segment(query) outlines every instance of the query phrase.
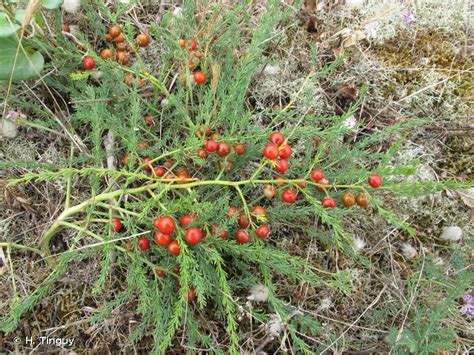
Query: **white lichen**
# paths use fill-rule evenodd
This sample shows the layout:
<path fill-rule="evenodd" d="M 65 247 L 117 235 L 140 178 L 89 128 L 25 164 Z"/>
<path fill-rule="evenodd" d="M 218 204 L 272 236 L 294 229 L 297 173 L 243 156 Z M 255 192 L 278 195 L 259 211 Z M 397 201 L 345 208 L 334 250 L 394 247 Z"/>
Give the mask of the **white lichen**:
<path fill-rule="evenodd" d="M 401 246 L 401 250 L 404 257 L 409 260 L 416 258 L 416 257 L 418 254 L 417 250 L 414 247 L 407 243 L 403 243 Z"/>
<path fill-rule="evenodd" d="M 182 15 L 182 11 L 183 11 L 181 7 L 176 7 L 173 11 L 173 15 L 176 17 L 181 17 Z"/>
<path fill-rule="evenodd" d="M 461 240 L 462 238 L 463 232 L 461 228 L 457 226 L 452 226 L 444 228 L 440 236 L 440 239 L 447 241 L 455 242 Z"/>
<path fill-rule="evenodd" d="M 276 75 L 280 72 L 280 67 L 277 65 L 267 65 L 264 70 L 264 73 L 271 76 Z"/>
<path fill-rule="evenodd" d="M 78 11 L 81 5 L 81 0 L 64 0 L 62 7 L 66 12 L 74 14 L 75 13 Z"/>
<path fill-rule="evenodd" d="M 350 8 L 362 8 L 364 4 L 364 0 L 346 0 L 346 6 Z"/>
<path fill-rule="evenodd" d="M 268 333 L 269 334 L 276 337 L 280 335 L 284 330 L 285 328 L 284 324 L 281 319 L 281 317 L 277 314 L 272 314 L 271 316 L 271 320 L 266 324 L 266 328 Z"/>
<path fill-rule="evenodd" d="M 357 252 L 361 251 L 366 245 L 366 244 L 365 240 L 359 237 L 356 237 L 353 241 L 353 249 Z"/>
<path fill-rule="evenodd" d="M 263 285 L 254 285 L 250 291 L 250 295 L 246 298 L 250 301 L 259 302 L 265 302 L 268 300 L 269 292 L 269 288 Z"/>
<path fill-rule="evenodd" d="M 318 308 L 319 311 L 324 311 L 332 307 L 333 303 L 331 299 L 328 297 L 326 297 L 321 300 L 321 303 Z"/>

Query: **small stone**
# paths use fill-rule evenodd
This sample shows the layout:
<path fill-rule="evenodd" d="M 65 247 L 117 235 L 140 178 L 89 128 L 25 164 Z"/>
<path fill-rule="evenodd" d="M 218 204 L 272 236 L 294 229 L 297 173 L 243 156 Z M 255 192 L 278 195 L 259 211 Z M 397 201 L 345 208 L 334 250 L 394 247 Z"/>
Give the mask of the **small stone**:
<path fill-rule="evenodd" d="M 444 228 L 440 236 L 440 239 L 447 241 L 454 241 L 452 242 L 458 241 L 462 239 L 463 232 L 461 228 L 457 226 L 452 226 Z"/>
<path fill-rule="evenodd" d="M 7 119 L 2 119 L 0 122 L 0 137 L 10 138 L 14 138 L 18 135 L 17 125 L 13 122 Z"/>
<path fill-rule="evenodd" d="M 0 137 L 10 138 L 14 138 L 16 137 L 18 133 L 17 124 L 17 120 L 21 118 L 23 119 L 26 117 L 20 113 L 14 111 L 10 111 L 6 116 L 5 119 L 1 119 L 0 122 Z"/>

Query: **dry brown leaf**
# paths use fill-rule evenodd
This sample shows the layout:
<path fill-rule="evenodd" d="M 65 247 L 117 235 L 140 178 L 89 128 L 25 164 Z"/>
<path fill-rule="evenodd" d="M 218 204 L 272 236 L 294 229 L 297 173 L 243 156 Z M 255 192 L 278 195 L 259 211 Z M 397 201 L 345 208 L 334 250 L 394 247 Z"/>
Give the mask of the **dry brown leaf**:
<path fill-rule="evenodd" d="M 305 3 L 305 7 L 306 11 L 310 12 L 315 10 L 316 9 L 316 5 L 317 1 L 315 0 L 306 0 Z"/>
<path fill-rule="evenodd" d="M 366 38 L 366 34 L 364 32 L 360 31 L 353 31 L 344 39 L 343 40 L 341 44 L 343 48 L 347 48 L 353 46 L 354 46 L 361 40 Z"/>
<path fill-rule="evenodd" d="M 36 12 L 41 5 L 42 1 L 40 0 L 30 0 L 25 11 L 25 14 L 24 19 L 22 24 L 22 28 L 23 32 L 24 30 L 29 24 L 33 18 Z"/>
<path fill-rule="evenodd" d="M 217 90 L 219 81 L 219 77 L 220 71 L 219 73 L 219 68 L 217 65 L 211 65 L 212 79 L 211 79 L 213 91 L 215 93 L 217 93 Z"/>
<path fill-rule="evenodd" d="M 471 207 L 469 208 L 474 208 L 474 188 L 470 188 L 470 189 L 459 190 L 455 190 L 456 194 L 459 196 L 466 206 Z"/>
<path fill-rule="evenodd" d="M 17 188 L 8 186 L 7 181 L 3 179 L 0 179 L 0 194 L 2 194 L 4 199 L 7 204 L 15 208 L 19 208 L 20 207 L 28 212 L 32 214 L 36 213 L 35 209 L 33 208 L 30 200 L 24 197 L 23 193 Z"/>
<path fill-rule="evenodd" d="M 338 48 L 333 48 L 333 53 L 336 59 L 343 55 L 344 53 L 344 48 L 345 47 L 341 46 Z"/>
<path fill-rule="evenodd" d="M 355 87 L 353 83 L 345 83 L 341 85 L 340 85 L 337 92 L 337 95 L 342 97 L 343 98 L 351 101 L 354 102 L 356 101 L 359 95 L 359 91 Z"/>

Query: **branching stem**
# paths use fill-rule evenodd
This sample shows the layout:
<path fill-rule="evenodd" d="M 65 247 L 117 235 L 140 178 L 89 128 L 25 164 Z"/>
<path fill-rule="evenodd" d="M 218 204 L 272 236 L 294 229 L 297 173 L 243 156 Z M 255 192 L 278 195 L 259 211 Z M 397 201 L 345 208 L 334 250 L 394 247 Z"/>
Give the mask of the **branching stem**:
<path fill-rule="evenodd" d="M 188 189 L 194 187 L 216 185 L 227 186 L 237 188 L 241 195 L 240 186 L 250 184 L 268 184 L 285 183 L 292 184 L 305 183 L 308 185 L 327 188 L 336 188 L 364 189 L 364 186 L 352 185 L 342 185 L 336 184 L 328 185 L 316 183 L 305 179 L 267 180 L 255 180 L 249 179 L 237 181 L 213 180 L 177 179 L 156 179 L 156 182 L 142 186 L 128 189 L 124 191 L 118 190 L 103 193 L 93 197 L 75 206 L 70 207 L 61 213 L 61 214 L 45 233 L 40 244 L 40 248 L 43 253 L 48 254 L 50 241 L 54 235 L 58 232 L 61 227 L 62 222 L 71 217 L 85 210 L 88 206 L 112 199 L 122 194 L 122 193 L 131 195 L 153 190 L 157 188 L 161 187 L 165 184 L 166 189 Z M 244 203 L 244 210 L 246 207 L 246 213 L 249 217 L 248 209 Z"/>

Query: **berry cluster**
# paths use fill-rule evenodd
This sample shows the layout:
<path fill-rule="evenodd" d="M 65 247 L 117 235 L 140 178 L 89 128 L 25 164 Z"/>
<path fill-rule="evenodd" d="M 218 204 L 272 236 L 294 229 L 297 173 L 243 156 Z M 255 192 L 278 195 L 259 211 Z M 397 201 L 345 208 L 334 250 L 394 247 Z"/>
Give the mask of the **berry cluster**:
<path fill-rule="evenodd" d="M 199 70 L 194 70 L 199 66 L 203 56 L 202 52 L 196 51 L 198 47 L 196 39 L 190 39 L 188 40 L 184 39 L 180 39 L 179 42 L 180 47 L 184 49 L 188 48 L 191 57 L 189 60 L 189 70 L 194 71 L 193 75 L 194 81 L 198 84 L 202 84 L 206 81 L 206 77 L 205 73 Z"/>
<path fill-rule="evenodd" d="M 228 231 L 220 225 L 202 226 L 203 230 L 193 225 L 199 222 L 196 214 L 188 214 L 180 217 L 178 228 L 172 216 L 164 216 L 154 219 L 153 224 L 157 230 L 153 238 L 158 245 L 167 248 L 170 255 L 179 255 L 181 251 L 179 242 L 173 239 L 172 234 L 178 229 L 183 229 L 184 239 L 188 245 L 198 245 L 206 236 L 207 227 L 212 227 L 211 234 L 222 239 L 227 239 Z M 230 219 L 234 218 L 239 228 L 235 234 L 235 242 L 242 244 L 250 242 L 250 234 L 248 228 L 251 227 L 257 238 L 267 238 L 270 233 L 270 228 L 267 223 L 268 213 L 264 207 L 257 205 L 250 212 L 245 205 L 245 212 L 239 211 L 237 207 L 231 206 L 225 215 Z M 333 187 L 321 168 L 314 168 L 310 174 L 311 183 L 301 177 L 294 181 L 294 186 L 284 189 L 281 194 L 281 200 L 286 203 L 293 203 L 298 199 L 298 190 L 307 188 L 307 184 L 314 185 L 317 190 L 327 195 L 320 201 L 324 208 L 336 208 L 336 200 L 327 194 L 327 188 Z M 264 147 L 263 152 L 265 159 L 261 167 L 269 163 L 278 173 L 283 174 L 288 170 L 289 165 L 288 160 L 292 154 L 292 149 L 284 135 L 279 132 L 273 132 L 268 138 L 270 142 Z M 169 159 L 161 166 L 154 166 L 154 160 L 147 156 L 142 159 L 142 167 L 145 172 L 151 171 L 156 177 L 167 179 L 166 183 L 181 183 L 190 181 L 190 170 L 186 167 L 178 167 L 172 171 L 173 164 Z M 206 139 L 203 147 L 198 149 L 196 154 L 199 158 L 206 159 L 210 154 L 215 153 L 222 158 L 228 157 L 232 152 L 232 148 L 230 144 L 222 139 L 218 133 L 212 133 L 209 127 L 201 126 L 198 130 L 198 137 Z M 340 199 L 345 207 L 350 207 L 357 203 L 360 207 L 367 207 L 369 203 L 369 194 L 362 192 L 355 195 L 349 191 L 345 191 Z M 273 181 L 263 186 L 263 196 L 268 199 L 272 199 L 277 196 L 277 186 L 284 186 L 293 182 L 286 179 L 281 176 L 276 176 Z M 368 183 L 373 189 L 382 186 L 382 177 L 378 174 L 373 174 L 368 179 Z M 148 237 L 143 236 L 138 239 L 139 250 L 145 251 L 151 246 Z M 246 154 L 246 145 L 242 143 L 236 143 L 233 148 L 236 155 L 240 156 Z M 116 232 L 120 231 L 122 226 L 120 220 L 112 218 L 112 230 Z M 147 115 L 143 118 L 147 124 L 152 125 L 153 121 L 151 116 Z M 225 159 L 228 164 L 225 171 L 232 169 L 233 163 Z"/>
<path fill-rule="evenodd" d="M 207 159 L 210 153 L 216 153 L 220 158 L 225 158 L 232 153 L 232 148 L 230 144 L 222 139 L 218 133 L 212 133 L 211 135 L 211 130 L 207 127 L 201 126 L 198 131 L 198 136 L 202 137 L 206 137 L 207 139 L 202 148 L 199 148 L 196 152 L 197 156 L 203 159 Z M 229 160 L 219 161 L 219 167 L 225 171 L 226 173 L 232 170 L 234 166 L 233 162 Z M 243 156 L 246 152 L 246 145 L 242 143 L 238 143 L 234 145 L 234 151 L 237 156 Z"/>
<path fill-rule="evenodd" d="M 126 39 L 122 32 L 121 26 L 114 25 L 110 27 L 108 32 L 105 36 L 105 41 L 115 45 L 115 49 L 109 47 L 101 49 L 100 56 L 103 60 L 109 60 L 114 59 L 119 63 L 123 65 L 128 65 L 130 60 L 131 48 L 126 42 Z M 143 33 L 139 33 L 136 37 L 135 41 L 137 46 L 143 48 L 148 46 L 150 42 L 150 37 Z M 82 60 L 82 65 L 85 70 L 92 70 L 96 65 L 95 59 L 89 55 L 85 55 Z M 125 83 L 128 85 L 133 85 L 135 78 L 132 74 L 127 74 L 124 78 Z M 144 83 L 140 79 L 139 86 L 140 86 Z"/>
<path fill-rule="evenodd" d="M 276 170 L 280 173 L 285 173 L 289 166 L 287 159 L 291 156 L 292 150 L 290 146 L 282 133 L 278 132 L 273 132 L 269 137 L 270 144 L 266 145 L 263 150 L 263 154 L 265 158 L 271 161 Z M 369 203 L 369 196 L 365 193 L 360 193 L 355 196 L 350 192 L 346 192 L 342 197 L 343 206 L 349 207 L 356 203 L 362 207 L 367 207 Z M 324 172 L 319 168 L 315 168 L 311 173 L 310 177 L 313 182 L 317 183 L 316 189 L 321 192 L 326 192 L 326 188 L 331 187 L 330 182 L 325 176 Z M 298 197 L 298 192 L 292 188 L 287 188 L 281 194 L 281 200 L 286 203 L 294 203 Z M 378 174 L 373 174 L 368 178 L 368 182 L 371 187 L 376 188 L 382 186 L 382 177 Z M 277 193 L 276 189 L 272 184 L 268 184 L 263 188 L 263 193 L 266 198 L 270 199 L 275 197 Z M 322 199 L 321 203 L 324 208 L 336 208 L 336 200 L 330 196 L 326 196 Z M 306 184 L 302 182 L 296 185 L 300 188 L 305 188 Z M 277 176 L 274 180 L 285 180 L 281 176 Z M 279 183 L 281 187 L 285 183 Z"/>

